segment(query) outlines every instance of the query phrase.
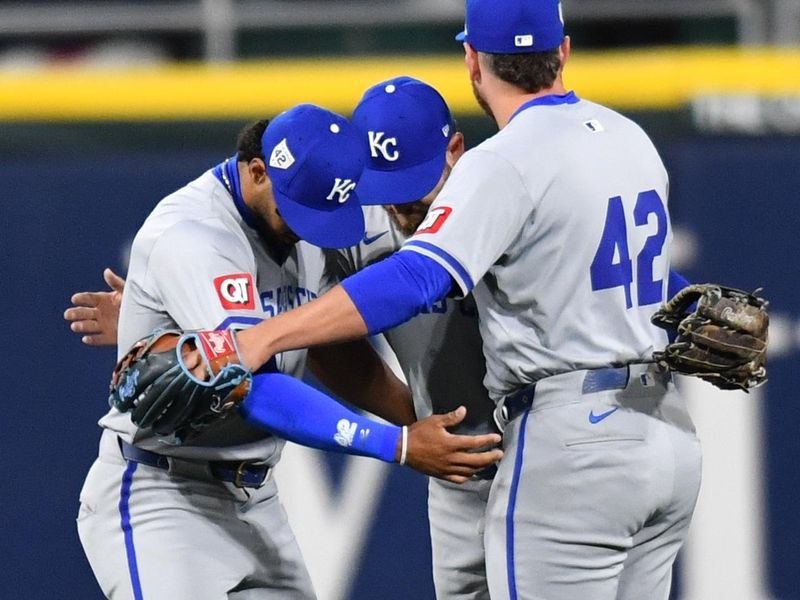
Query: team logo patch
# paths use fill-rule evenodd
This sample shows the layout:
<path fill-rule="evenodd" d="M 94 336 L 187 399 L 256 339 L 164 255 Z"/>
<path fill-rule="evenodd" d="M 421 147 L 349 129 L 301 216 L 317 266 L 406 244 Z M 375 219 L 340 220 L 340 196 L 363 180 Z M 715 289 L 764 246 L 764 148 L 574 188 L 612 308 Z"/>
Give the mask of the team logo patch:
<path fill-rule="evenodd" d="M 255 296 L 253 292 L 254 287 L 252 276 L 248 273 L 241 273 L 220 276 L 214 279 L 213 283 L 223 308 L 230 310 L 255 310 Z"/>
<path fill-rule="evenodd" d="M 381 156 L 387 161 L 392 162 L 398 161 L 400 154 L 397 149 L 398 142 L 396 137 L 383 137 L 387 134 L 383 131 L 377 132 L 369 130 L 368 135 L 371 156 L 374 158 Z"/>
<path fill-rule="evenodd" d="M 452 212 L 452 208 L 445 206 L 439 206 L 441 207 L 432 208 L 428 213 L 426 217 L 422 222 L 416 232 L 416 234 L 429 233 L 436 233 L 443 225 Z"/>
<path fill-rule="evenodd" d="M 327 200 L 332 201 L 337 200 L 339 204 L 343 204 L 349 199 L 357 184 L 352 179 L 343 179 L 337 177 L 329 194 L 326 198 Z M 336 194 L 337 198 L 333 198 Z"/>

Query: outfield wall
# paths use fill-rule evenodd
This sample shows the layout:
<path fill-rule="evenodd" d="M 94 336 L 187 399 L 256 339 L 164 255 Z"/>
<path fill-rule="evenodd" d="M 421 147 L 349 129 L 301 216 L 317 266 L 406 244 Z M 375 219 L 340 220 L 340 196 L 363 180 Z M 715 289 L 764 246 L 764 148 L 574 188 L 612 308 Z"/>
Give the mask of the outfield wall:
<path fill-rule="evenodd" d="M 464 71 L 462 55 L 456 54 L 440 57 L 412 56 L 294 59 L 244 62 L 228 65 L 169 65 L 157 67 L 100 68 L 94 69 L 64 67 L 0 72 L 0 120 L 122 120 L 258 118 L 301 102 L 314 102 L 343 113 L 350 113 L 364 89 L 379 81 L 402 74 L 421 78 L 439 89 L 455 113 L 466 115 L 479 113 Z M 599 52 L 574 51 L 566 72 L 566 84 L 595 101 L 626 110 L 675 110 L 702 96 L 754 94 L 767 97 L 800 97 L 800 49 L 695 47 Z"/>

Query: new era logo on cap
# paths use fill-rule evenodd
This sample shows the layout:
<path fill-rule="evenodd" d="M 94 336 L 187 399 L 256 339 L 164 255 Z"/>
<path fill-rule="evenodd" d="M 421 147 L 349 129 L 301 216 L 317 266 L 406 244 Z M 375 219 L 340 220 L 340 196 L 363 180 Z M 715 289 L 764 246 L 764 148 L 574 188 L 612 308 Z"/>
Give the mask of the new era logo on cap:
<path fill-rule="evenodd" d="M 270 156 L 269 163 L 271 167 L 283 170 L 287 170 L 295 163 L 295 159 L 288 146 L 287 139 L 284 138 L 279 144 L 275 146 Z"/>

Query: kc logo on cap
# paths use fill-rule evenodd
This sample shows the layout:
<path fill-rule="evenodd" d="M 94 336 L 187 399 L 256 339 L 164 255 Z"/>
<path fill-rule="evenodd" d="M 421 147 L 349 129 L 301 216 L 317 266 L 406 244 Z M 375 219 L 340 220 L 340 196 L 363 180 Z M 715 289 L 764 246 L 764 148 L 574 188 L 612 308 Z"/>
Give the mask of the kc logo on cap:
<path fill-rule="evenodd" d="M 396 149 L 398 144 L 396 137 L 382 138 L 387 134 L 382 131 L 378 132 L 372 131 L 368 131 L 368 138 L 370 149 L 370 153 L 373 158 L 378 158 L 379 154 L 386 160 L 390 162 L 397 161 L 400 156 L 400 152 Z M 391 145 L 394 149 L 390 152 L 388 148 Z"/>
<path fill-rule="evenodd" d="M 342 204 L 348 200 L 352 192 L 356 187 L 357 183 L 350 179 L 342 179 L 337 177 L 331 190 L 326 199 L 331 201 L 334 200 L 334 195 L 338 195 L 338 203 Z"/>

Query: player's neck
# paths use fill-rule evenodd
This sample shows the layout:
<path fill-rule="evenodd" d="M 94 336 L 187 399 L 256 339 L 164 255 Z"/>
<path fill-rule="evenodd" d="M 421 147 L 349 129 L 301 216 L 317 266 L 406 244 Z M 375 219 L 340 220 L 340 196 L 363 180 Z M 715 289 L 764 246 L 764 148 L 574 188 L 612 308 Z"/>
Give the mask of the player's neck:
<path fill-rule="evenodd" d="M 510 85 L 504 85 L 496 90 L 487 100 L 499 129 L 503 129 L 509 122 L 514 114 L 526 103 L 541 97 L 552 95 L 562 95 L 567 93 L 560 76 L 551 87 L 543 89 L 533 94 L 528 94 Z"/>

